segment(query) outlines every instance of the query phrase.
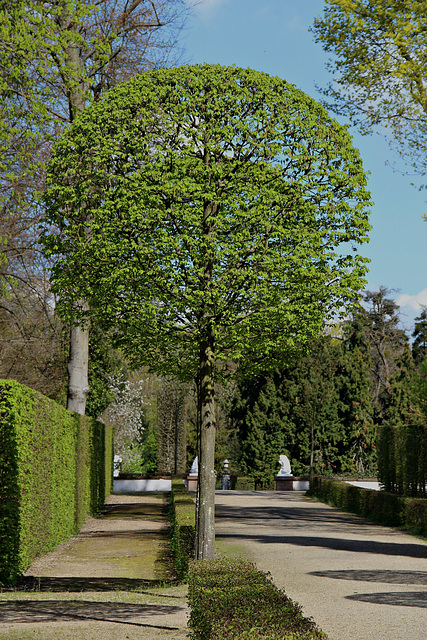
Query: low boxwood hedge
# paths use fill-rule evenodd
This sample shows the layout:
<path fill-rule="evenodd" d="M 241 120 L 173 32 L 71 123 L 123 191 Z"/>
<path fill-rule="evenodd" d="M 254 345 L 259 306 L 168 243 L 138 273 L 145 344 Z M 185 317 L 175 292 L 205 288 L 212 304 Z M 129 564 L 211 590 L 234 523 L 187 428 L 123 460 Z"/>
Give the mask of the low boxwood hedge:
<path fill-rule="evenodd" d="M 347 511 L 361 515 L 382 525 L 401 527 L 419 535 L 427 537 L 427 498 L 410 498 L 383 491 L 377 491 L 355 486 L 339 480 L 319 476 L 315 476 L 310 479 L 310 490 L 307 494 Z"/>
<path fill-rule="evenodd" d="M 171 487 L 169 509 L 169 518 L 171 530 L 171 544 L 174 555 L 175 571 L 178 579 L 184 582 L 187 578 L 189 562 L 193 556 L 195 536 L 195 502 L 188 492 L 184 485 L 182 478 L 174 477 L 171 482 Z"/>
<path fill-rule="evenodd" d="M 191 610 L 188 625 L 190 629 L 190 637 L 194 640 L 324 640 L 328 637 L 320 630 L 312 620 L 303 616 L 300 606 L 295 603 L 273 584 L 269 575 L 256 569 L 252 563 L 242 560 L 221 558 L 210 561 L 192 562 L 189 571 L 189 605 Z"/>

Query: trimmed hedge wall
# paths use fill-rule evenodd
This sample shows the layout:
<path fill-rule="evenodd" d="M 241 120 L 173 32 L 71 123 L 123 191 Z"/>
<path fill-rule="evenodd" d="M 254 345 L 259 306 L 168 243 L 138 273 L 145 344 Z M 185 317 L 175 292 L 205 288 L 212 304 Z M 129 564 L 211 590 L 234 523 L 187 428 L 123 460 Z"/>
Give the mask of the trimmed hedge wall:
<path fill-rule="evenodd" d="M 250 491 L 251 490 L 255 490 L 255 482 L 252 478 L 244 477 L 237 477 L 237 479 L 235 485 L 232 489 L 239 490 L 246 490 Z"/>
<path fill-rule="evenodd" d="M 385 425 L 379 428 L 377 441 L 378 453 L 378 477 L 384 487 L 385 491 L 413 497 L 427 497 L 427 424 L 420 422 L 419 423 L 396 426 Z"/>
<path fill-rule="evenodd" d="M 186 581 L 188 574 L 189 561 L 193 556 L 195 537 L 195 502 L 185 487 L 182 478 L 178 477 L 174 477 L 171 482 L 171 486 L 169 510 L 169 517 L 171 528 L 171 544 L 174 554 L 175 571 L 179 580 Z"/>
<path fill-rule="evenodd" d="M 391 526 L 402 527 L 414 533 L 427 537 L 427 500 L 423 498 L 410 498 L 383 491 L 377 491 L 358 487 L 338 480 L 317 476 L 310 478 L 310 489 L 308 494 L 339 508 L 361 515 L 380 524 Z"/>
<path fill-rule="evenodd" d="M 69 412 L 41 394 L 12 380 L 0 380 L 0 585 L 14 584 L 20 574 L 39 556 L 53 549 L 60 543 L 77 533 L 89 514 L 94 516 L 101 510 L 106 496 L 111 493 L 112 485 L 113 438 L 112 429 L 90 418 Z"/>
<path fill-rule="evenodd" d="M 271 582 L 269 575 L 256 569 L 255 565 L 247 561 L 222 558 L 220 559 L 191 563 L 189 575 L 189 594 L 190 616 L 188 625 L 191 630 L 190 637 L 195 640 L 327 640 L 327 636 L 320 630 L 312 620 L 304 617 L 301 611 L 301 607 L 289 598 Z"/>

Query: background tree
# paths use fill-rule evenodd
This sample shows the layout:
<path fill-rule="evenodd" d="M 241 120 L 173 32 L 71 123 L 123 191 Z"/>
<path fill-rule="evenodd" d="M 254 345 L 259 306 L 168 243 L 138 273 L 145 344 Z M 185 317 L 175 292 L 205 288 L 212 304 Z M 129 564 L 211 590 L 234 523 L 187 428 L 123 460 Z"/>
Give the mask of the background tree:
<path fill-rule="evenodd" d="M 341 447 L 342 455 L 340 468 L 341 472 L 345 472 L 376 475 L 376 430 L 374 422 L 373 407 L 372 363 L 368 333 L 365 320 L 367 312 L 361 307 L 356 307 L 348 321 L 343 324 L 342 340 L 340 346 L 340 353 L 338 365 L 335 375 L 335 382 L 338 392 L 339 401 L 338 406 L 338 418 L 344 429 L 345 437 Z"/>
<path fill-rule="evenodd" d="M 339 255 L 338 249 L 345 241 L 356 245 L 367 240 L 369 196 L 361 162 L 345 129 L 329 118 L 322 107 L 286 82 L 251 70 L 206 65 L 148 72 L 109 92 L 106 98 L 84 110 L 57 146 L 50 165 L 50 187 L 47 200 L 49 219 L 62 233 L 46 237 L 47 250 L 59 256 L 55 269 L 55 289 L 60 292 L 63 312 L 76 319 L 75 300 L 90 299 L 92 314 L 112 328 L 116 342 L 133 362 L 146 363 L 158 372 L 193 381 L 197 388 L 200 435 L 197 558 L 212 557 L 214 550 L 214 470 L 215 424 L 214 379 L 224 377 L 229 362 L 249 364 L 253 371 L 285 361 L 300 351 L 338 309 L 354 299 L 363 281 L 366 260 L 357 254 Z"/>
<path fill-rule="evenodd" d="M 292 462 L 292 469 L 295 470 L 300 460 L 299 452 L 296 447 L 297 431 L 293 409 L 297 392 L 296 385 L 277 370 L 272 374 L 239 381 L 229 415 L 231 423 L 236 428 L 240 445 L 239 465 L 243 473 L 254 480 L 256 488 L 265 489 L 270 489 L 279 469 L 279 455 L 284 454 L 288 456 Z"/>
<path fill-rule="evenodd" d="M 20 295 L 16 303 L 23 310 L 28 305 L 20 303 L 36 286 L 42 275 L 41 270 L 32 278 L 34 267 L 40 260 L 34 261 L 34 253 L 37 249 L 39 211 L 33 193 L 44 189 L 45 163 L 49 156 L 52 142 L 87 104 L 98 99 L 102 92 L 132 75 L 161 64 L 167 64 L 185 14 L 183 0 L 102 0 L 96 3 L 81 0 L 71 3 L 64 0 L 33 0 L 26 2 L 19 0 L 1 0 L 0 5 L 2 28 L 0 36 L 0 90 L 2 123 L 0 127 L 0 193 L 1 215 L 14 229 L 13 238 L 8 232 L 5 257 L 9 260 L 4 282 L 20 279 L 20 287 L 14 287 L 13 296 Z M 76 325 L 71 330 L 68 408 L 84 413 L 88 389 L 88 362 L 89 334 L 88 327 Z M 6 305 L 3 323 L 9 324 L 3 339 L 21 339 L 15 318 Z M 36 313 L 27 317 L 27 324 L 46 313 L 46 307 L 39 306 Z M 52 331 L 50 351 L 58 351 L 61 347 Z M 28 277 L 22 281 L 23 269 Z M 28 382 L 30 375 L 21 381 Z"/>
<path fill-rule="evenodd" d="M 335 77 L 324 92 L 331 100 L 331 106 L 334 111 L 349 117 L 364 132 L 380 127 L 386 135 L 390 132 L 402 156 L 422 175 L 426 174 L 427 140 L 427 92 L 425 59 L 427 54 L 427 15 L 425 2 L 420 0 L 326 0 L 323 18 L 316 19 L 313 28 L 316 40 L 321 43 L 325 51 L 332 54 L 328 67 Z"/>
<path fill-rule="evenodd" d="M 384 286 L 377 292 L 365 292 L 364 301 L 368 306 L 364 313 L 368 341 L 370 346 L 372 369 L 372 400 L 376 423 L 380 423 L 391 392 L 390 387 L 390 378 L 396 371 L 398 359 L 402 354 L 408 342 L 408 338 L 403 330 L 399 326 L 398 306 L 392 299 L 387 297 L 389 292 Z"/>
<path fill-rule="evenodd" d="M 423 362 L 427 359 L 427 308 L 423 308 L 419 316 L 415 318 L 415 326 L 412 335 L 414 339 L 412 346 L 412 353 L 414 361 L 417 367 L 420 367 Z"/>
<path fill-rule="evenodd" d="M 160 381 L 157 404 L 157 443 L 158 473 L 163 474 L 184 474 L 186 470 L 186 427 L 187 385 L 172 379 L 164 378 Z"/>
<path fill-rule="evenodd" d="M 243 472 L 254 479 L 259 486 L 271 486 L 277 471 L 278 454 L 285 453 L 290 458 L 293 472 L 297 474 L 307 474 L 311 469 L 317 473 L 375 474 L 376 469 L 375 428 L 373 421 L 370 347 L 364 320 L 366 311 L 356 309 L 351 318 L 342 325 L 339 331 L 334 330 L 309 343 L 310 353 L 285 368 L 268 375 L 239 381 L 229 415 L 231 425 L 238 430 L 240 446 L 240 463 Z"/>
<path fill-rule="evenodd" d="M 115 429 L 115 452 L 122 460 L 120 468 L 121 472 L 126 473 L 149 475 L 157 473 L 157 401 L 159 382 L 156 376 L 151 375 L 144 371 L 129 372 L 123 365 L 122 370 L 109 377 L 107 389 L 111 397 L 107 407 L 102 416 L 105 421 L 113 425 Z"/>

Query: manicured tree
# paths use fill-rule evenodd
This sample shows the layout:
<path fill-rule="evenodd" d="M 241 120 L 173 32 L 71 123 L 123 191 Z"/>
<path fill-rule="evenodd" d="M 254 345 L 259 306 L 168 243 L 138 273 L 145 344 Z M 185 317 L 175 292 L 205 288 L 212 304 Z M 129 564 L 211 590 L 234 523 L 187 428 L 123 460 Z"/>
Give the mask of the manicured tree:
<path fill-rule="evenodd" d="M 391 483 L 398 492 L 408 495 L 415 495 L 422 487 L 425 494 L 426 470 L 426 420 L 422 410 L 422 400 L 416 380 L 414 364 L 408 344 L 398 361 L 396 371 L 390 380 L 390 394 L 385 408 L 382 429 L 385 435 L 381 435 L 380 442 L 381 455 L 380 478 L 386 486 L 391 477 Z M 385 438 L 389 438 L 391 442 L 385 442 Z"/>
<path fill-rule="evenodd" d="M 366 180 L 359 157 L 345 129 L 332 120 L 320 105 L 281 79 L 247 69 L 202 65 L 148 72 L 109 92 L 106 97 L 83 112 L 57 146 L 49 168 L 48 221 L 57 225 L 61 233 L 46 240 L 50 252 L 58 255 L 54 276 L 64 312 L 77 321 L 75 300 L 88 299 L 96 319 L 112 328 L 116 344 L 139 366 L 146 363 L 159 372 L 196 382 L 200 430 L 199 497 L 196 556 L 205 559 L 214 554 L 214 461 L 215 427 L 214 379 L 223 376 L 229 362 L 248 364 L 253 373 L 289 360 L 319 332 L 325 321 L 354 298 L 363 281 L 366 261 L 355 252 L 341 256 L 337 248 L 366 240 L 368 229 Z"/>
<path fill-rule="evenodd" d="M 186 399 L 187 385 L 172 379 L 163 378 L 159 384 L 157 399 L 157 439 L 158 473 L 176 475 L 185 473 L 186 467 Z"/>

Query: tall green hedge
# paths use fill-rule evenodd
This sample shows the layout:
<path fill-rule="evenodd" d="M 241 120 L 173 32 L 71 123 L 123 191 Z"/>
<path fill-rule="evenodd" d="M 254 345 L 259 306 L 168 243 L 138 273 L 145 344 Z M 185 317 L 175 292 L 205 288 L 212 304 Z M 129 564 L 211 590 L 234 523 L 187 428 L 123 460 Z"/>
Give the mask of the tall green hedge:
<path fill-rule="evenodd" d="M 379 481 L 383 484 L 385 491 L 413 497 L 427 497 L 426 489 L 427 485 L 427 426 L 424 422 L 395 426 L 385 425 L 379 429 L 377 442 L 378 450 L 378 473 Z"/>
<path fill-rule="evenodd" d="M 61 542 L 78 532 L 86 518 L 99 512 L 112 486 L 112 430 L 91 418 L 69 412 L 41 394 L 12 380 L 0 380 L 0 584 L 13 584 L 19 575 L 36 557 L 53 549 Z"/>

